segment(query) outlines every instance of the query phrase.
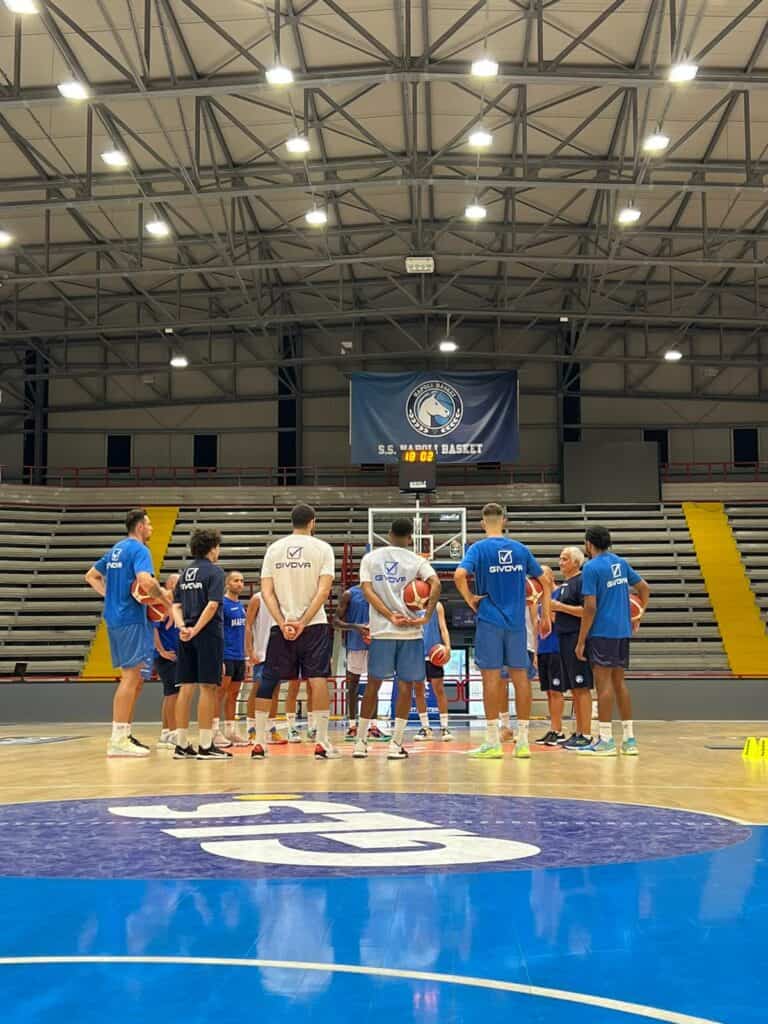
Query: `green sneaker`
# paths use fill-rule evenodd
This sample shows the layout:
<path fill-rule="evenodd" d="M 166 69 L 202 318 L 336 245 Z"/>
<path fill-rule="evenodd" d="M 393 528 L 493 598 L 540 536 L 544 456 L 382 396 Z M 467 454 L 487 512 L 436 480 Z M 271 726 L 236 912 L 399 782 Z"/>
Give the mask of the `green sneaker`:
<path fill-rule="evenodd" d="M 531 756 L 529 746 L 526 744 L 519 744 L 519 743 L 515 746 L 514 757 L 520 759 L 530 759 Z"/>
<path fill-rule="evenodd" d="M 621 754 L 627 756 L 639 756 L 639 751 L 636 740 L 632 737 L 622 742 L 621 747 Z"/>
<path fill-rule="evenodd" d="M 479 747 L 468 751 L 468 757 L 474 759 L 503 759 L 503 754 L 500 744 L 495 746 L 485 742 Z"/>
<path fill-rule="evenodd" d="M 609 741 L 599 739 L 589 747 L 577 750 L 577 754 L 584 756 L 591 756 L 614 757 L 619 754 L 613 739 Z"/>

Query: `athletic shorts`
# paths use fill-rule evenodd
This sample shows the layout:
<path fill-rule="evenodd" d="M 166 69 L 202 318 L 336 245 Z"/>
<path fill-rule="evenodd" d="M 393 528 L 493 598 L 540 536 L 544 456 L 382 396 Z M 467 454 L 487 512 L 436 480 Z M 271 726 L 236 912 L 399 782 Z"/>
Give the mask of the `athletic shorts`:
<path fill-rule="evenodd" d="M 547 692 L 551 690 L 554 692 L 563 692 L 565 688 L 562 677 L 560 655 L 556 652 L 548 652 L 538 654 L 538 672 L 540 687 L 543 692 Z"/>
<path fill-rule="evenodd" d="M 169 660 L 158 656 L 155 659 L 155 667 L 157 674 L 163 685 L 163 697 L 174 696 L 178 694 L 177 673 L 178 662 Z"/>
<path fill-rule="evenodd" d="M 367 673 L 369 652 L 367 648 L 364 650 L 348 650 L 346 653 L 346 671 L 353 674 L 362 675 Z"/>
<path fill-rule="evenodd" d="M 422 638 L 401 640 L 381 638 L 371 640 L 369 652 L 368 677 L 379 680 L 391 678 L 396 675 L 398 679 L 406 683 L 423 682 L 425 677 L 424 647 Z"/>
<path fill-rule="evenodd" d="M 285 639 L 279 627 L 275 626 L 271 629 L 264 663 L 268 668 L 270 676 L 279 680 L 303 678 L 320 678 L 329 676 L 333 641 L 331 632 L 326 624 L 320 623 L 306 627 L 297 639 L 290 641 Z"/>
<path fill-rule="evenodd" d="M 427 659 L 425 662 L 425 675 L 428 680 L 442 680 L 444 677 L 444 666 L 435 665 Z"/>
<path fill-rule="evenodd" d="M 180 641 L 177 664 L 178 668 L 177 680 L 179 685 L 194 683 L 213 685 L 220 685 L 222 676 L 223 656 L 223 637 L 204 631 L 188 641 Z"/>
<path fill-rule="evenodd" d="M 629 668 L 630 639 L 624 638 L 588 637 L 585 652 L 589 661 L 592 666 L 618 668 Z"/>
<path fill-rule="evenodd" d="M 246 673 L 246 663 L 244 659 L 225 659 L 224 664 L 223 675 L 229 677 L 232 682 L 244 682 Z"/>
<path fill-rule="evenodd" d="M 576 656 L 575 649 L 578 638 L 577 632 L 559 634 L 560 658 L 561 677 L 564 691 L 579 689 L 591 689 L 593 685 L 592 669 L 588 661 L 579 660 Z"/>
<path fill-rule="evenodd" d="M 538 670 L 536 662 L 536 652 L 528 648 L 527 653 L 527 660 L 528 658 L 527 671 L 528 678 L 531 682 L 536 679 L 538 675 Z"/>
<path fill-rule="evenodd" d="M 530 666 L 526 642 L 526 630 L 514 631 L 479 620 L 476 625 L 475 640 L 475 662 L 478 668 L 490 670 L 506 668 L 527 670 Z"/>
<path fill-rule="evenodd" d="M 264 666 L 264 661 L 253 666 L 252 677 L 254 682 L 261 682 Z"/>
<path fill-rule="evenodd" d="M 115 668 L 132 668 L 143 664 L 149 666 L 154 656 L 154 628 L 147 618 L 143 622 L 107 628 L 112 663 Z"/>

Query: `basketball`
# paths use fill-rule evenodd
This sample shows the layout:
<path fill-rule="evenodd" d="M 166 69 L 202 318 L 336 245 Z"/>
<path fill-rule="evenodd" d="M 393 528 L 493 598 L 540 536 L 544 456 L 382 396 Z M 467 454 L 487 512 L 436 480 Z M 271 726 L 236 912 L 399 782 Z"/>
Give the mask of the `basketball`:
<path fill-rule="evenodd" d="M 447 648 L 442 644 L 436 644 L 429 650 L 428 659 L 431 664 L 435 666 L 443 666 L 448 662 L 449 658 Z"/>
<path fill-rule="evenodd" d="M 424 609 L 428 601 L 430 590 L 429 584 L 419 579 L 415 579 L 404 586 L 403 593 L 403 598 L 404 602 L 409 609 L 416 610 L 420 610 Z"/>
<path fill-rule="evenodd" d="M 526 601 L 530 604 L 536 604 L 541 600 L 543 593 L 543 588 L 538 579 L 526 577 Z"/>
<path fill-rule="evenodd" d="M 643 607 L 638 597 L 631 593 L 629 597 L 630 609 L 630 619 L 632 623 L 639 621 L 643 614 Z"/>
<path fill-rule="evenodd" d="M 151 622 L 160 622 L 164 620 L 168 614 L 167 610 L 163 604 L 152 598 L 142 590 L 140 583 L 136 580 L 131 589 L 131 596 L 138 602 L 146 607 L 148 617 Z"/>

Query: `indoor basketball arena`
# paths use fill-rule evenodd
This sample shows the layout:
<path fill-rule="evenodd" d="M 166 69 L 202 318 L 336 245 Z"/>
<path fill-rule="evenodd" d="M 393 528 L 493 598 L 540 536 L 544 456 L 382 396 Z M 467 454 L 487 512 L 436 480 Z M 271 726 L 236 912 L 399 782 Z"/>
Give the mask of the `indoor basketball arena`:
<path fill-rule="evenodd" d="M 238 1018 L 354 1024 L 378 1012 L 408 1024 L 461 1024 L 496 1018 L 541 1024 L 766 1024 L 764 921 L 768 894 L 768 444 L 768 0 L 0 0 L 0 998 L 3 1024 L 158 1024 Z"/>

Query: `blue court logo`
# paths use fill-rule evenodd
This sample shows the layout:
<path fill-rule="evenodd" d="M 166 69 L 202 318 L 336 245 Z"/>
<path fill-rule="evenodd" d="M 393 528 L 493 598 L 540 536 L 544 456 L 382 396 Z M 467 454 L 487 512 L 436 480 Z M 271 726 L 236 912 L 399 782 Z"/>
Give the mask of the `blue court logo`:
<path fill-rule="evenodd" d="M 288 794 L 225 794 L 57 802 L 0 806 L 0 876 L 103 878 L 248 878 L 357 876 L 525 870 L 628 862 L 710 851 L 744 841 L 751 834 L 749 828 L 713 816 L 659 808 L 580 801 L 447 794 L 369 793 Z"/>
<path fill-rule="evenodd" d="M 426 437 L 441 438 L 453 432 L 462 422 L 464 409 L 462 399 L 456 388 L 439 379 L 424 381 L 411 391 L 406 401 L 406 414 L 409 425 L 418 433 Z"/>

